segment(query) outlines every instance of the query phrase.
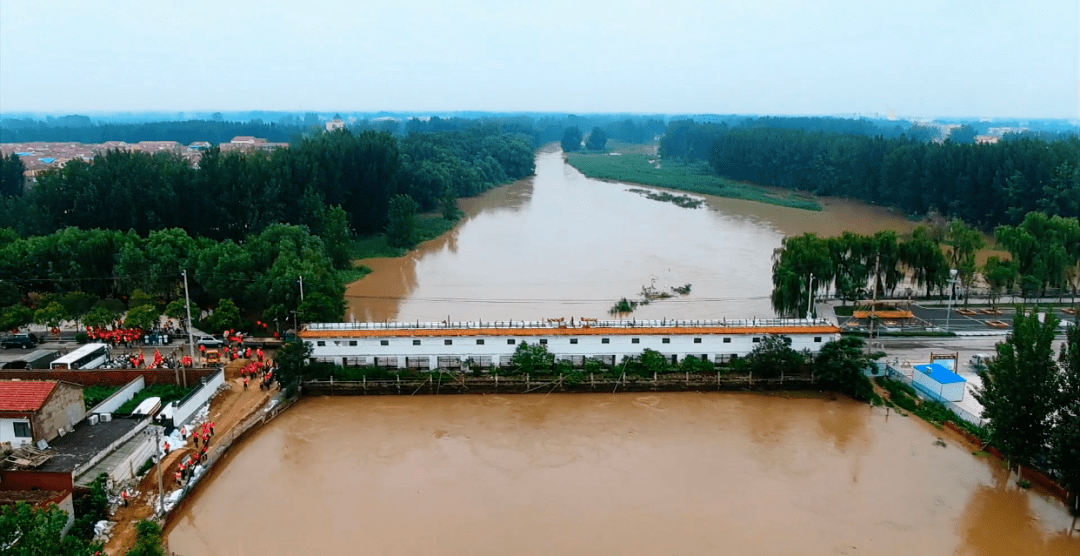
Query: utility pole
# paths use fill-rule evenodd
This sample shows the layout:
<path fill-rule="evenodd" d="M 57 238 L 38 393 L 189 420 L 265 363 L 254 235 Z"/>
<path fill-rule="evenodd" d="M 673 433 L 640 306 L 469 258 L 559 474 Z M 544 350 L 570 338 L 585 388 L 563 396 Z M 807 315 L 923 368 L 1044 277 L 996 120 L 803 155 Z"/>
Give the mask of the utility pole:
<path fill-rule="evenodd" d="M 299 278 L 300 300 L 302 302 L 304 301 L 303 280 L 302 275 L 300 275 Z"/>
<path fill-rule="evenodd" d="M 182 271 L 184 282 L 186 309 L 189 352 L 193 366 L 195 363 L 194 342 L 192 332 L 192 320 L 190 308 L 190 300 L 188 286 L 186 269 Z M 184 388 L 186 388 L 186 368 L 185 368 L 183 384 Z"/>
<path fill-rule="evenodd" d="M 950 295 L 945 328 L 946 332 L 950 332 L 950 325 L 951 313 L 953 305 L 953 295 L 955 291 L 955 284 L 958 271 L 955 269 L 950 269 L 950 279 L 947 281 L 950 286 Z"/>
<path fill-rule="evenodd" d="M 814 276 L 811 272 L 809 277 L 808 292 L 808 305 L 807 309 L 806 318 L 809 321 L 812 317 L 812 310 L 813 288 L 813 280 Z"/>
<path fill-rule="evenodd" d="M 162 429 L 155 425 L 150 425 L 148 430 L 144 431 L 154 439 L 154 453 L 157 457 L 157 474 L 159 490 L 159 507 L 161 512 L 164 513 L 164 496 L 162 470 L 164 456 L 161 452 L 161 437 Z"/>

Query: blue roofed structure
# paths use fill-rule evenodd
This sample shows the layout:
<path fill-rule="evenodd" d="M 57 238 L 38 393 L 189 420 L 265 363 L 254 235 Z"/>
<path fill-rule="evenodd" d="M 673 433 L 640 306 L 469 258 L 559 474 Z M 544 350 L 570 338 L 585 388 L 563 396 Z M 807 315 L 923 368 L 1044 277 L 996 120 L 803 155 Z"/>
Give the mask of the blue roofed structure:
<path fill-rule="evenodd" d="M 936 363 L 914 366 L 913 382 L 916 387 L 930 395 L 939 401 L 961 401 L 965 393 L 967 380 L 943 366 Z"/>

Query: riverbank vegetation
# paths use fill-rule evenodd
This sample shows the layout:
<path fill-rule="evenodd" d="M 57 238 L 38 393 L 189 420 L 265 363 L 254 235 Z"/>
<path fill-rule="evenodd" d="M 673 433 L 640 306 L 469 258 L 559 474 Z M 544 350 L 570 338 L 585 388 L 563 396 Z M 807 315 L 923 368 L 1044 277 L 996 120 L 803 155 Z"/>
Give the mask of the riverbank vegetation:
<path fill-rule="evenodd" d="M 819 211 L 823 208 L 810 195 L 740 183 L 718 176 L 703 162 L 664 159 L 662 163 L 658 156 L 635 152 L 630 148 L 616 150 L 612 153 L 569 153 L 566 161 L 587 176 L 592 178 L 640 184 L 710 195 L 748 200 L 802 209 Z"/>
<path fill-rule="evenodd" d="M 382 254 L 400 254 L 418 242 L 446 232 L 457 220 L 456 198 L 479 194 L 489 188 L 532 174 L 535 156 L 528 135 L 506 133 L 497 126 L 476 126 L 464 130 L 414 133 L 400 139 L 388 133 L 342 131 L 310 135 L 289 148 L 268 152 L 223 152 L 211 146 L 195 166 L 178 156 L 113 150 L 87 161 L 71 160 L 63 168 L 41 174 L 33 188 L 0 196 L 0 220 L 12 227 L 0 230 L 0 319 L 9 330 L 34 322 L 37 313 L 53 311 L 38 321 L 80 320 L 100 300 L 119 300 L 120 310 L 135 308 L 131 300 L 137 289 L 149 295 L 158 312 L 182 295 L 185 269 L 193 303 L 211 310 L 235 304 L 244 318 L 233 327 L 265 332 L 294 320 L 339 320 L 344 317 L 344 284 L 364 271 L 352 266 L 360 248 L 374 246 Z M 78 291 L 91 300 L 88 306 L 75 309 L 53 304 Z M 299 300 L 302 279 L 305 299 Z"/>
<path fill-rule="evenodd" d="M 1080 137 L 1074 136 L 1049 141 L 1022 136 L 1009 136 L 991 145 L 960 141 L 958 136 L 938 144 L 913 135 L 889 138 L 869 135 L 781 128 L 751 121 L 740 125 L 700 124 L 689 121 L 673 121 L 660 142 L 660 154 L 665 164 L 672 159 L 707 163 L 716 175 L 826 196 L 840 196 L 891 207 L 919 217 L 933 211 L 989 230 L 1002 224 L 1018 225 L 1029 212 L 1040 211 L 1050 216 L 1080 217 Z"/>
<path fill-rule="evenodd" d="M 1080 289 L 1080 222 L 1077 218 L 1051 217 L 1033 211 L 1018 226 L 1002 225 L 995 230 L 996 239 L 1013 255 L 1009 261 L 992 256 L 982 266 L 976 265 L 975 255 L 984 244 L 980 233 L 957 219 L 938 229 L 920 227 L 904 238 L 888 230 L 869 236 L 847 232 L 837 237 L 821 238 L 814 234 L 786 237 L 774 253 L 772 307 L 781 316 L 801 316 L 806 314 L 808 301 L 819 291 L 833 287 L 844 301 L 870 297 L 876 291 L 878 297 L 892 295 L 905 278 L 918 287 L 925 287 L 927 296 L 935 289 L 946 288 L 951 278 L 949 269 L 956 269 L 960 286 L 970 288 L 980 274 L 991 290 L 991 304 L 1000 295 L 1016 287 L 1025 296 L 1045 293 L 1048 287 L 1075 293 Z"/>

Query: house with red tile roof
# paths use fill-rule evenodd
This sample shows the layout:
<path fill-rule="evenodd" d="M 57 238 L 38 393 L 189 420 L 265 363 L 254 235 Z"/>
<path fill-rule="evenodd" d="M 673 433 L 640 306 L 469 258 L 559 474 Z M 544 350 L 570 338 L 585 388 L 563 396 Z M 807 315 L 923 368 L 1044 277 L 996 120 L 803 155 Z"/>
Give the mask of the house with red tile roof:
<path fill-rule="evenodd" d="M 69 431 L 87 415 L 81 386 L 63 381 L 12 381 L 0 381 L 0 448 L 17 448 L 43 440 L 50 441 L 64 432 Z"/>

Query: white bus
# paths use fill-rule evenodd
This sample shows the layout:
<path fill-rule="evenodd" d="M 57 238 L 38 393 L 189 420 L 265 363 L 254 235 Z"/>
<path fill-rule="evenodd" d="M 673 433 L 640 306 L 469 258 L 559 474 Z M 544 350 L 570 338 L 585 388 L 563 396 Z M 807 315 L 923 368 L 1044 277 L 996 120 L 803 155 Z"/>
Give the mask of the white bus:
<path fill-rule="evenodd" d="M 80 347 L 70 353 L 52 361 L 49 368 L 57 370 L 70 369 L 74 370 L 83 369 L 96 369 L 105 363 L 109 357 L 109 349 L 107 344 L 101 343 L 90 343 Z"/>

